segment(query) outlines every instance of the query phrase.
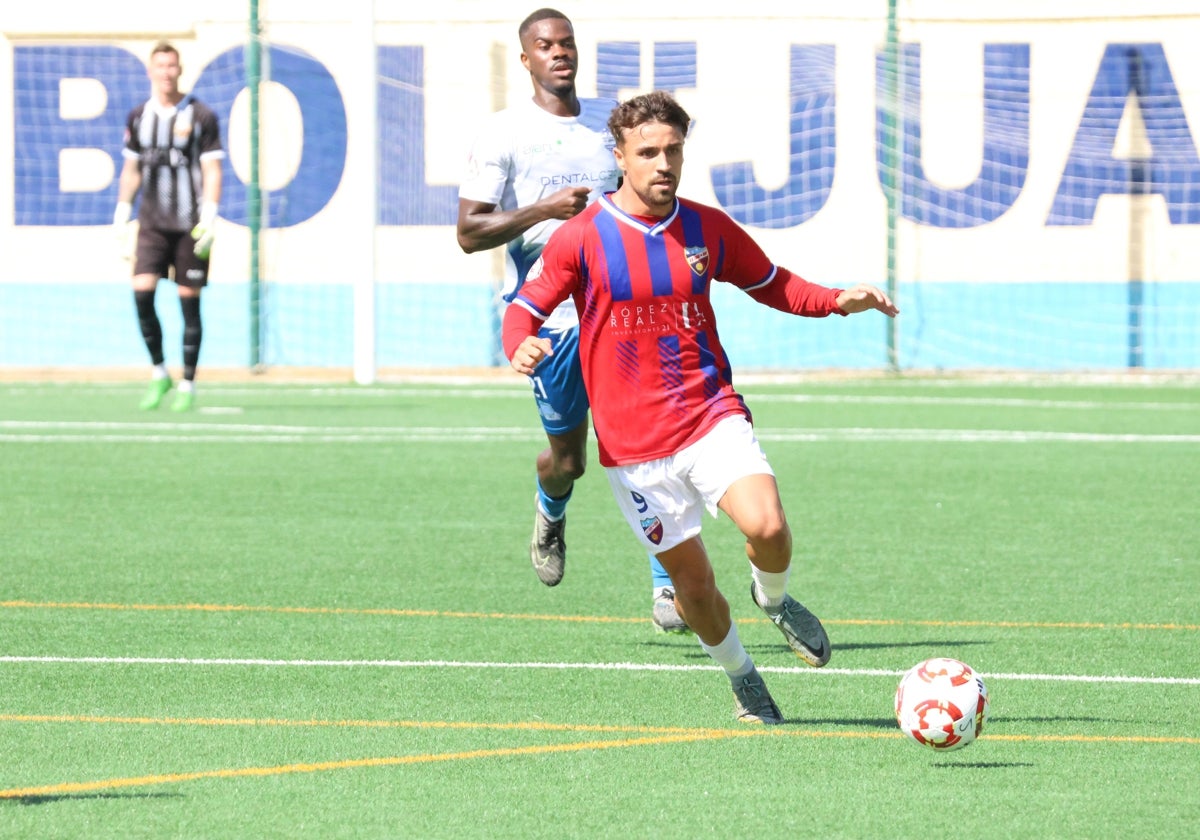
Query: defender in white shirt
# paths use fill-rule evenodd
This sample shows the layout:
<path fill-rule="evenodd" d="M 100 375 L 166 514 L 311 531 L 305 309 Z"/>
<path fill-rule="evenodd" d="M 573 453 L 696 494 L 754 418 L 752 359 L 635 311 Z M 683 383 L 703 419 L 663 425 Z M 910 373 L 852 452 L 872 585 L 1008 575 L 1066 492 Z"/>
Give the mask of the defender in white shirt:
<path fill-rule="evenodd" d="M 605 192 L 617 189 L 619 173 L 612 152 L 615 142 L 606 125 L 615 100 L 578 98 L 575 87 L 578 59 L 572 24 L 560 11 L 543 8 L 532 13 L 518 26 L 522 64 L 531 73 L 533 99 L 494 114 L 485 122 L 472 150 L 465 181 L 460 185 L 457 231 L 458 244 L 467 253 L 505 246 L 506 272 L 502 298 L 505 306 L 521 287 L 553 230 Z M 537 456 L 536 514 L 529 556 L 540 581 L 551 587 L 561 582 L 565 564 L 565 509 L 575 481 L 585 472 L 589 406 L 578 360 L 578 320 L 573 304 L 567 300 L 547 320 L 540 333 L 551 340 L 555 353 L 541 363 L 531 381 L 549 446 Z M 675 609 L 673 585 L 654 555 L 650 556 L 653 594 L 652 621 L 658 630 L 685 633 L 688 629 Z"/>

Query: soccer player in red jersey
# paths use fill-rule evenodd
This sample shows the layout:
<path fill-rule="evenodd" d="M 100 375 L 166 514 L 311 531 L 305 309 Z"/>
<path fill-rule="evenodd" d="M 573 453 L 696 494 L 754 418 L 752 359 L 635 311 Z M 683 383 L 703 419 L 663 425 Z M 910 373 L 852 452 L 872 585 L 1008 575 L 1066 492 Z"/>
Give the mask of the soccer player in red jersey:
<path fill-rule="evenodd" d="M 537 333 L 541 323 L 563 299 L 573 298 L 580 318 L 580 358 L 599 448 L 617 503 L 643 547 L 656 555 L 676 585 L 676 605 L 708 654 L 725 669 L 732 683 L 738 720 L 776 725 L 784 719 L 739 638 L 700 536 L 703 512 L 723 511 L 745 535 L 755 603 L 774 621 L 797 656 L 816 668 L 828 663 L 831 645 L 819 620 L 787 593 L 793 541 L 773 473 L 754 434 L 749 409 L 732 384 L 730 365 L 719 340 L 709 293 L 712 281 L 733 283 L 763 305 L 811 318 L 875 310 L 894 317 L 899 310 L 882 290 L 864 283 L 842 291 L 811 283 L 770 261 L 758 245 L 722 210 L 677 197 L 689 116 L 669 94 L 656 92 L 629 99 L 612 112 L 608 125 L 617 143 L 613 154 L 623 176 L 621 186 L 563 224 L 552 236 L 505 315 L 502 342 L 513 369 L 528 376 L 554 349 Z"/>

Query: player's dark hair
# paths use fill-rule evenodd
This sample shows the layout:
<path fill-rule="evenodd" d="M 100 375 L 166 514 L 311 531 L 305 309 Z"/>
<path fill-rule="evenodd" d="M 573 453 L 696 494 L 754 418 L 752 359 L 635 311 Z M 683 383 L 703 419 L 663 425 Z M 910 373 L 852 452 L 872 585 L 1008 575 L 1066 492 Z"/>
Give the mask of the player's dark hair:
<path fill-rule="evenodd" d="M 551 8 L 541 8 L 528 15 L 520 24 L 518 30 L 518 38 L 523 45 L 526 34 L 533 24 L 545 20 L 563 20 L 570 24 L 571 22 L 567 16 L 561 12 Z"/>
<path fill-rule="evenodd" d="M 612 112 L 608 121 L 608 129 L 618 145 L 623 145 L 624 137 L 623 132 L 641 125 L 656 122 L 672 126 L 679 129 L 680 133 L 686 137 L 691 121 L 690 116 L 669 93 L 661 90 L 634 97 L 619 104 Z"/>
<path fill-rule="evenodd" d="M 177 60 L 179 57 L 179 52 L 171 43 L 165 40 L 158 40 L 152 49 L 150 55 L 151 58 L 160 53 L 170 53 L 175 55 Z"/>

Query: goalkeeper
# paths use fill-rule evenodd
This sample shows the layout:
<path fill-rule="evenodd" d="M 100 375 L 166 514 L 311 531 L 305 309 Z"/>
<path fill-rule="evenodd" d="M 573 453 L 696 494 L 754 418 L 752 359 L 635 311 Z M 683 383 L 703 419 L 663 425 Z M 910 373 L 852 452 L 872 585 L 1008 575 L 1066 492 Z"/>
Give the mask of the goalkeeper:
<path fill-rule="evenodd" d="M 174 385 L 164 360 L 162 328 L 154 305 L 159 278 L 173 279 L 177 287 L 183 319 L 182 378 L 171 410 L 188 411 L 194 407 L 194 384 L 202 336 L 200 294 L 208 280 L 209 261 L 222 185 L 222 161 L 225 157 L 216 116 L 205 104 L 178 89 L 182 68 L 176 48 L 162 40 L 152 50 L 148 70 L 151 87 L 151 98 L 131 110 L 127 118 L 114 228 L 125 259 L 133 258 L 133 293 L 139 327 L 154 367 L 150 386 L 139 406 L 144 410 L 156 409 Z M 142 195 L 135 225 L 132 204 L 140 189 Z"/>

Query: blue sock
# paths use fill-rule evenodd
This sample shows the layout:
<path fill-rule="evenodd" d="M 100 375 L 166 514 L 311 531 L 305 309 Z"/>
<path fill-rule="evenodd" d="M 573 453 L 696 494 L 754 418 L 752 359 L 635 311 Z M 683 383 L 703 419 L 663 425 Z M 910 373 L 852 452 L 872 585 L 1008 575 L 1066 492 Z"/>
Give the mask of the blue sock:
<path fill-rule="evenodd" d="M 559 498 L 553 498 L 548 495 L 541 486 L 540 481 L 537 481 L 537 487 L 538 503 L 539 507 L 546 516 L 553 521 L 561 520 L 565 515 L 565 508 L 572 495 L 573 489 L 564 496 Z"/>
<path fill-rule="evenodd" d="M 657 592 L 664 587 L 674 587 L 668 574 L 657 558 L 652 553 L 649 557 L 653 591 Z"/>

